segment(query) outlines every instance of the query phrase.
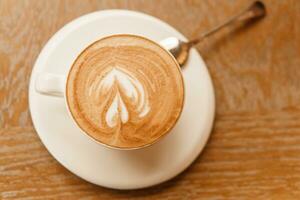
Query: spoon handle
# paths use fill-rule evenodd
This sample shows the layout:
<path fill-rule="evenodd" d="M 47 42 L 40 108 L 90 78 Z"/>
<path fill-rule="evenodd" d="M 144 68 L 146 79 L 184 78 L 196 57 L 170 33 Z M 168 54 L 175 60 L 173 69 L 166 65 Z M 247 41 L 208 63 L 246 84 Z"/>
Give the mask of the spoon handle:
<path fill-rule="evenodd" d="M 190 47 L 195 45 L 207 37 L 213 34 L 223 28 L 235 22 L 240 21 L 238 22 L 246 21 L 252 19 L 263 17 L 265 14 L 266 13 L 264 4 L 260 1 L 256 1 L 252 3 L 244 10 L 234 16 L 233 16 L 223 23 L 206 32 L 199 37 L 200 38 L 193 39 L 186 43 L 190 46 Z"/>

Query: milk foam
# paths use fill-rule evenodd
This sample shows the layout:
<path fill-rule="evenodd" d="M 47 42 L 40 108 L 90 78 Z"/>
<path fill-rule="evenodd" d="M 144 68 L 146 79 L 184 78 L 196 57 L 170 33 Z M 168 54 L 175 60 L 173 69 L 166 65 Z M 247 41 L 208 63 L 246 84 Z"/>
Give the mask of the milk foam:
<path fill-rule="evenodd" d="M 117 126 L 117 122 L 120 121 L 124 124 L 128 121 L 129 116 L 128 116 L 129 114 L 125 104 L 124 103 L 119 93 L 117 93 L 105 116 L 106 122 L 108 126 L 112 128 L 116 126 Z"/>
<path fill-rule="evenodd" d="M 77 58 L 74 62 L 69 73 L 67 81 L 66 96 L 68 106 L 74 120 L 85 133 L 102 143 L 110 146 L 122 148 L 135 148 L 144 146 L 153 143 L 170 131 L 176 122 L 182 110 L 184 97 L 184 90 L 182 76 L 178 65 L 172 56 L 157 44 L 145 38 L 139 36 L 125 35 L 115 35 L 98 40 L 86 48 Z"/>
<path fill-rule="evenodd" d="M 147 115 L 150 110 L 150 105 L 147 93 L 141 82 L 131 73 L 117 66 L 115 66 L 107 73 L 103 76 L 98 76 L 89 89 L 89 95 L 97 94 L 96 97 L 100 99 L 106 99 L 108 93 L 113 92 L 114 87 L 118 89 L 114 94 L 113 100 L 109 106 L 105 114 L 105 119 L 108 126 L 112 128 L 118 125 L 119 122 L 123 124 L 129 121 L 130 115 L 129 110 L 121 94 L 125 94 L 130 100 L 133 105 L 134 105 L 139 117 L 141 118 Z M 106 101 L 102 101 L 102 103 L 106 103 Z"/>

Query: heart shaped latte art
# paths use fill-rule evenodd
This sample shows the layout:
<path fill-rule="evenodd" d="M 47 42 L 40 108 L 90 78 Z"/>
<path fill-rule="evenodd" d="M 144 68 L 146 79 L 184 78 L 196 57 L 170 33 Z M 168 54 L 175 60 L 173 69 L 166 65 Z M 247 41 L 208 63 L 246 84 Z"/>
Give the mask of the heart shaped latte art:
<path fill-rule="evenodd" d="M 95 100 L 100 105 L 101 109 L 99 114 L 105 115 L 105 122 L 99 122 L 100 124 L 104 124 L 111 128 L 119 127 L 128 122 L 130 118 L 135 118 L 137 117 L 142 118 L 148 114 L 150 110 L 149 100 L 148 97 L 147 92 L 141 83 L 134 75 L 127 71 L 118 67 L 114 67 L 103 76 L 97 76 L 89 89 L 89 96 Z M 101 120 L 104 118 L 100 118 Z M 138 116 L 131 116 L 136 115 Z"/>

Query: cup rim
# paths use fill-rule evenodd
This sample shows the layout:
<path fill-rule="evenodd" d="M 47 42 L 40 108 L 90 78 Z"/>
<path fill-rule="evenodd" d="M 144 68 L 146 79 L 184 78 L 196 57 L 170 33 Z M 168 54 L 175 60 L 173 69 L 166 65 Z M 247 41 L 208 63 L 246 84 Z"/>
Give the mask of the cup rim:
<path fill-rule="evenodd" d="M 126 150 L 124 151 L 133 150 L 137 150 L 145 148 L 151 146 L 159 141 L 171 132 L 177 123 L 182 113 L 184 105 L 185 105 L 185 87 L 184 80 L 181 68 L 175 57 L 167 50 L 158 43 L 150 39 L 140 35 L 123 33 L 119 34 L 113 34 L 106 36 L 102 37 L 88 45 L 77 55 L 68 71 L 67 76 L 65 80 L 65 89 L 64 94 L 68 112 L 78 128 L 87 136 L 97 143 L 106 147 L 110 149 L 121 150 Z M 120 147 L 108 144 L 105 143 L 97 139 L 85 130 L 84 129 L 75 118 L 72 112 L 71 111 L 69 104 L 68 95 L 66 94 L 68 90 L 69 78 L 70 73 L 73 69 L 74 65 L 78 59 L 89 47 L 102 40 L 113 37 L 117 37 L 118 36 L 124 36 L 137 37 L 148 41 L 152 43 L 157 46 L 169 55 L 173 60 L 175 64 L 180 75 L 180 80 L 183 90 L 183 98 L 179 113 L 176 118 L 172 125 L 161 135 L 153 141 L 149 143 L 142 145 L 134 147 Z"/>

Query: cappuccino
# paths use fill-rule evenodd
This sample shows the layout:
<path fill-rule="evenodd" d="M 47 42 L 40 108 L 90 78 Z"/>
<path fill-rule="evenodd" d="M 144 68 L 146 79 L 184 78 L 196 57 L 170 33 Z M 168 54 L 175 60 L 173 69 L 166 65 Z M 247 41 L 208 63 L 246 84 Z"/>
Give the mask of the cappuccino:
<path fill-rule="evenodd" d="M 67 101 L 71 114 L 78 125 L 82 130 L 96 140 L 103 144 L 113 147 L 126 149 L 127 148 L 139 148 L 153 143 L 168 132 L 175 124 L 179 117 L 183 108 L 184 94 L 184 90 L 183 79 L 178 64 L 171 54 L 157 44 L 143 37 L 132 35 L 114 35 L 99 40 L 87 47 L 77 58 L 73 64 L 67 79 L 67 86 L 66 91 Z"/>

